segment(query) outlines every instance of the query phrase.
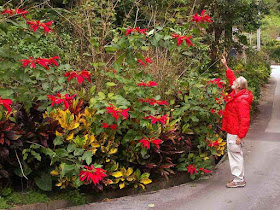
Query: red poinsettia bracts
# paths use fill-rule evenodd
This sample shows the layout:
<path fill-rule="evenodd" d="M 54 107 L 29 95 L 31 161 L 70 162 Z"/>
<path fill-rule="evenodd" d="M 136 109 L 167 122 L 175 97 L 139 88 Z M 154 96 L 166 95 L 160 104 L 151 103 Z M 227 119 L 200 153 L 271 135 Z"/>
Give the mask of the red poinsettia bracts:
<path fill-rule="evenodd" d="M 36 59 L 35 59 L 32 57 L 31 57 L 28 59 L 22 59 L 18 61 L 22 62 L 22 65 L 24 68 L 30 64 L 30 68 L 31 68 L 35 69 L 37 64 L 41 65 L 42 66 L 46 69 L 48 70 L 50 65 L 53 64 L 56 66 L 58 66 L 58 62 L 55 60 L 60 58 L 58 57 L 60 56 L 54 56 L 56 57 L 47 58 L 43 58 L 39 57 Z"/>
<path fill-rule="evenodd" d="M 79 176 L 80 177 L 80 181 L 84 182 L 84 184 L 90 184 L 91 182 L 95 185 L 99 184 L 99 182 L 103 180 L 107 175 L 105 170 L 101 168 L 96 168 L 92 165 L 90 166 L 84 166 L 85 170 L 80 171 Z"/>
<path fill-rule="evenodd" d="M 212 148 L 212 147 L 219 146 L 219 144 L 218 140 L 214 141 L 206 140 L 211 143 L 208 144 L 208 146 Z"/>
<path fill-rule="evenodd" d="M 138 59 L 138 63 L 140 63 L 142 65 L 146 67 L 147 63 L 152 63 L 152 60 L 150 58 L 146 58 L 145 61 L 143 61 L 140 59 Z"/>
<path fill-rule="evenodd" d="M 1 95 L 0 98 L 0 105 L 4 106 L 7 110 L 9 114 L 11 111 L 11 107 L 10 107 L 12 103 L 12 100 L 8 99 L 2 99 Z"/>
<path fill-rule="evenodd" d="M 65 73 L 64 76 L 69 78 L 67 80 L 68 82 L 74 78 L 76 78 L 79 84 L 83 83 L 86 78 L 90 83 L 91 81 L 90 75 L 91 77 L 91 75 L 89 71 L 83 70 L 80 72 L 74 71 Z"/>
<path fill-rule="evenodd" d="M 226 83 L 220 81 L 222 80 L 219 78 L 215 79 L 212 80 L 207 82 L 207 84 L 215 84 L 221 89 L 222 89 L 224 84 Z"/>
<path fill-rule="evenodd" d="M 188 165 L 187 167 L 188 171 L 190 174 L 197 173 L 197 171 L 195 165 L 194 164 L 192 165 Z"/>
<path fill-rule="evenodd" d="M 37 62 L 36 59 L 35 59 L 32 57 L 28 58 L 30 59 L 22 59 L 18 61 L 22 62 L 23 67 L 25 67 L 30 64 L 30 68 L 31 68 L 35 69 L 36 67 Z"/>
<path fill-rule="evenodd" d="M 188 46 L 191 47 L 193 46 L 193 44 L 190 39 L 193 37 L 191 36 L 182 35 L 182 36 L 178 34 L 174 33 L 173 35 L 172 33 L 172 38 L 177 38 L 177 46 L 180 46 L 183 42 L 184 40 Z"/>
<path fill-rule="evenodd" d="M 210 16 L 206 14 L 205 15 L 205 10 L 202 10 L 200 17 L 197 13 L 194 15 L 193 16 L 193 21 L 198 23 L 202 23 L 207 22 L 211 23 L 214 21 L 212 21 Z"/>
<path fill-rule="evenodd" d="M 14 9 L 6 9 L 1 12 L 1 14 L 8 14 L 9 16 L 16 15 L 20 15 L 26 19 L 25 15 L 29 13 L 28 11 L 20 9 L 21 8 L 18 8 Z"/>
<path fill-rule="evenodd" d="M 155 145 L 158 150 L 159 148 L 159 143 L 160 145 L 163 141 L 161 139 L 157 139 L 154 137 L 150 138 L 146 137 L 144 137 L 140 140 L 140 144 L 141 142 L 144 148 L 145 147 L 147 149 L 149 149 L 151 144 L 151 143 Z"/>
<path fill-rule="evenodd" d="M 111 113 L 113 117 L 114 117 L 116 121 L 118 120 L 120 113 L 124 119 L 127 119 L 129 116 L 128 112 L 130 108 L 125 109 L 121 109 L 117 108 L 112 104 L 109 105 L 111 106 L 106 108 L 107 112 L 107 113 Z"/>
<path fill-rule="evenodd" d="M 201 168 L 199 168 L 199 170 L 204 172 L 205 173 L 212 173 L 212 171 L 207 169 Z"/>
<path fill-rule="evenodd" d="M 106 123 L 104 123 L 103 122 L 102 127 L 106 129 L 106 128 L 110 128 L 112 130 L 117 130 L 118 125 L 116 124 L 110 124 L 110 125 Z"/>
<path fill-rule="evenodd" d="M 31 26 L 30 29 L 30 30 L 34 30 L 32 31 L 36 32 L 40 26 L 41 27 L 44 29 L 44 33 L 45 35 L 51 31 L 54 31 L 52 30 L 54 29 L 50 28 L 53 22 L 54 21 L 48 21 L 50 22 L 43 23 L 39 21 L 27 21 L 26 23 Z"/>
<path fill-rule="evenodd" d="M 52 108 L 54 104 L 59 104 L 63 103 L 66 110 L 67 109 L 68 109 L 72 103 L 73 100 L 76 95 L 77 94 L 70 96 L 69 94 L 65 94 L 63 97 L 60 93 L 55 94 L 57 95 L 47 95 L 47 96 L 52 102 L 51 106 Z"/>
<path fill-rule="evenodd" d="M 154 81 L 150 81 L 146 83 L 145 82 L 141 82 L 137 85 L 140 87 L 142 86 L 143 87 L 153 87 L 157 86 L 157 83 Z"/>
<path fill-rule="evenodd" d="M 150 99 L 148 98 L 144 99 L 138 99 L 143 103 L 149 103 L 151 105 L 156 105 L 154 104 L 161 105 L 168 105 L 168 102 L 164 100 L 162 101 L 153 99 L 153 98 Z"/>
<path fill-rule="evenodd" d="M 162 115 L 164 116 L 148 116 L 143 119 L 151 119 L 151 123 L 154 124 L 158 122 L 162 122 L 160 123 L 165 124 L 167 120 L 167 115 Z"/>
<path fill-rule="evenodd" d="M 128 35 L 132 33 L 133 32 L 140 33 L 141 34 L 145 34 L 146 36 L 146 33 L 147 29 L 141 29 L 138 27 L 136 28 L 131 28 L 126 30 L 126 35 Z"/>

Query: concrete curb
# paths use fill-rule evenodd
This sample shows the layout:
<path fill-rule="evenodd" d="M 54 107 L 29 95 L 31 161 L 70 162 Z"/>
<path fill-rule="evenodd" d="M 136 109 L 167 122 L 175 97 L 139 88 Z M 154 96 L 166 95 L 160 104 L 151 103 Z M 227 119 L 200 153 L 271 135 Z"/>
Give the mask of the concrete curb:
<path fill-rule="evenodd" d="M 166 180 L 162 178 L 148 185 L 146 189 L 144 190 L 137 189 L 133 188 L 129 188 L 121 190 L 108 191 L 93 195 L 88 195 L 87 198 L 89 202 L 100 202 L 105 200 L 106 199 L 110 199 L 122 197 L 130 195 L 137 195 L 143 193 L 148 193 L 162 189 L 170 188 L 171 187 L 180 185 L 192 181 L 189 177 L 185 172 L 180 172 L 170 177 L 169 181 L 166 181 Z M 12 210 L 50 210 L 61 209 L 76 206 L 71 201 L 61 200 L 56 200 L 45 203 L 38 203 L 27 205 L 21 206 L 17 206 L 10 209 Z"/>

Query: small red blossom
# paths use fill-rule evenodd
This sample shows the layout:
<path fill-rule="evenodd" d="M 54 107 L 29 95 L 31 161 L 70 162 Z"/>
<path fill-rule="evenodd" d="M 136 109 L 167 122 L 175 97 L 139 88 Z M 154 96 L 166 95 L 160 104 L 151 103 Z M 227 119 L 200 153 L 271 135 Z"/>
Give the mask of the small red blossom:
<path fill-rule="evenodd" d="M 26 19 L 25 15 L 29 13 L 28 11 L 20 9 L 21 8 L 18 8 L 14 9 L 7 9 L 2 11 L 1 14 L 8 14 L 9 16 L 16 15 L 20 15 Z"/>
<path fill-rule="evenodd" d="M 143 61 L 140 59 L 137 60 L 139 64 L 140 63 L 142 65 L 146 67 L 147 63 L 152 63 L 152 62 L 150 58 L 146 58 L 145 61 Z"/>
<path fill-rule="evenodd" d="M 211 109 L 211 113 L 213 113 L 213 114 L 217 112 L 213 109 Z"/>
<path fill-rule="evenodd" d="M 183 42 L 184 40 L 189 47 L 193 46 L 193 44 L 190 39 L 192 38 L 192 36 L 188 36 L 184 35 L 182 36 L 178 34 L 174 33 L 173 35 L 172 33 L 172 38 L 177 38 L 177 46 L 180 46 Z"/>
<path fill-rule="evenodd" d="M 159 143 L 160 145 L 163 141 L 161 139 L 157 139 L 154 137 L 149 138 L 147 137 L 143 137 L 140 141 L 145 148 L 148 149 L 150 148 L 151 143 L 155 145 L 158 150 L 159 148 Z"/>
<path fill-rule="evenodd" d="M 145 34 L 146 36 L 146 33 L 147 29 L 141 29 L 138 27 L 136 28 L 131 28 L 126 30 L 126 35 L 128 35 L 132 33 L 133 32 L 140 33 L 141 34 Z"/>
<path fill-rule="evenodd" d="M 125 109 L 119 109 L 117 108 L 112 104 L 109 105 L 111 106 L 106 108 L 107 112 L 107 113 L 111 113 L 112 115 L 115 119 L 117 121 L 119 117 L 119 114 L 121 114 L 124 119 L 127 119 L 129 117 L 128 110 L 129 112 L 129 108 Z"/>
<path fill-rule="evenodd" d="M 154 124 L 158 122 L 161 122 L 162 124 L 166 124 L 167 119 L 167 115 L 162 115 L 164 116 L 148 116 L 143 119 L 151 119 L 151 123 Z"/>
<path fill-rule="evenodd" d="M 0 98 L 0 105 L 4 106 L 7 110 L 9 114 L 11 111 L 11 107 L 10 107 L 12 103 L 12 100 L 10 99 L 2 99 L 1 95 Z"/>
<path fill-rule="evenodd" d="M 27 21 L 26 23 L 31 26 L 30 29 L 30 30 L 34 30 L 32 31 L 36 32 L 40 26 L 41 27 L 44 29 L 44 33 L 45 35 L 51 31 L 54 31 L 52 30 L 54 29 L 50 28 L 53 22 L 54 21 L 48 21 L 50 22 L 43 23 L 39 21 Z"/>
<path fill-rule="evenodd" d="M 103 128 L 106 128 L 104 129 L 109 128 L 112 130 L 117 130 L 118 125 L 116 124 L 112 124 L 108 125 L 107 123 L 103 123 Z"/>
<path fill-rule="evenodd" d="M 218 140 L 214 141 L 207 140 L 209 141 L 207 142 L 211 142 L 207 145 L 212 148 L 212 147 L 219 146 L 219 144 Z"/>
<path fill-rule="evenodd" d="M 192 174 L 195 172 L 196 174 L 197 172 L 195 165 L 194 164 L 192 165 L 188 165 L 187 168 L 189 173 Z"/>
<path fill-rule="evenodd" d="M 199 170 L 204 172 L 205 173 L 212 173 L 212 171 L 207 169 L 201 168 L 199 168 Z"/>
<path fill-rule="evenodd" d="M 64 76 L 69 78 L 67 80 L 68 82 L 74 78 L 76 78 L 79 84 L 83 83 L 85 80 L 86 78 L 90 83 L 91 81 L 90 75 L 91 77 L 91 75 L 89 71 L 83 70 L 80 72 L 74 71 L 65 73 Z"/>
<path fill-rule="evenodd" d="M 143 87 L 153 87 L 157 86 L 157 83 L 154 81 L 150 81 L 146 83 L 145 82 L 141 82 L 137 85 L 140 87 L 142 86 Z"/>
<path fill-rule="evenodd" d="M 221 89 L 224 87 L 222 86 L 226 83 L 219 81 L 222 79 L 218 78 L 215 78 L 217 79 L 214 79 L 210 81 L 207 82 L 207 84 L 215 84 Z"/>
<path fill-rule="evenodd" d="M 106 172 L 107 171 L 101 168 L 96 168 L 92 165 L 90 166 L 84 166 L 85 170 L 80 171 L 79 175 L 80 179 L 80 181 L 83 181 L 85 185 L 86 184 L 90 184 L 91 181 L 94 185 L 96 185 L 101 181 L 107 176 Z"/>
<path fill-rule="evenodd" d="M 60 93 L 55 94 L 57 95 L 47 95 L 47 96 L 52 102 L 51 106 L 52 108 L 54 104 L 59 104 L 63 103 L 66 110 L 67 109 L 68 109 L 72 103 L 73 100 L 76 95 L 69 96 L 69 94 L 65 94 L 63 97 Z"/>
<path fill-rule="evenodd" d="M 37 63 L 36 59 L 33 59 L 33 57 L 28 58 L 30 59 L 21 59 L 20 62 L 22 62 L 23 67 L 25 67 L 30 64 L 30 68 L 36 69 L 35 68 Z"/>
<path fill-rule="evenodd" d="M 168 102 L 164 100 L 162 101 L 153 99 L 153 98 L 150 99 L 148 98 L 144 99 L 138 99 L 143 103 L 149 103 L 151 105 L 156 105 L 154 104 L 161 105 L 168 105 Z"/>
<path fill-rule="evenodd" d="M 205 10 L 202 10 L 200 17 L 197 13 L 194 15 L 193 16 L 193 21 L 198 23 L 202 23 L 207 22 L 211 23 L 214 21 L 212 21 L 210 16 L 206 14 L 205 15 Z"/>

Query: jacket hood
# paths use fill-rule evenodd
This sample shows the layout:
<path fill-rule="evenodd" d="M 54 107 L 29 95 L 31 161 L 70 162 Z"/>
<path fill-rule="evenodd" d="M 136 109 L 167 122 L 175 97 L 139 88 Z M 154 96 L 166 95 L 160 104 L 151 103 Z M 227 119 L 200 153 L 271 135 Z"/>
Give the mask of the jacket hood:
<path fill-rule="evenodd" d="M 237 100 L 246 100 L 250 105 L 253 101 L 253 95 L 251 91 L 246 89 L 243 89 L 234 96 Z"/>

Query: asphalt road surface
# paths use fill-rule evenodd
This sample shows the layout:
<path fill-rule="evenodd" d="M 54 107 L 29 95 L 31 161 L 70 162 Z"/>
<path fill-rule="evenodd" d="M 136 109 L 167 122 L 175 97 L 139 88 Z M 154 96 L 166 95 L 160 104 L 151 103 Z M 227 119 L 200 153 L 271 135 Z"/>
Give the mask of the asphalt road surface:
<path fill-rule="evenodd" d="M 128 209 L 143 210 L 147 209 L 168 210 L 227 210 L 262 210 L 266 209 L 271 210 L 280 210 L 280 66 L 272 66 L 272 72 L 270 81 L 263 92 L 262 100 L 260 104 L 260 112 L 251 125 L 249 132 L 245 139 L 245 145 L 243 149 L 245 157 L 245 176 L 247 184 L 246 188 L 229 189 L 224 186 L 231 178 L 228 160 L 226 159 L 215 171 L 212 177 L 206 180 L 200 180 L 164 190 L 157 191 L 157 192 L 125 197 L 106 202 L 89 204 L 82 206 L 69 208 L 72 210 L 101 210 L 119 210 Z"/>

